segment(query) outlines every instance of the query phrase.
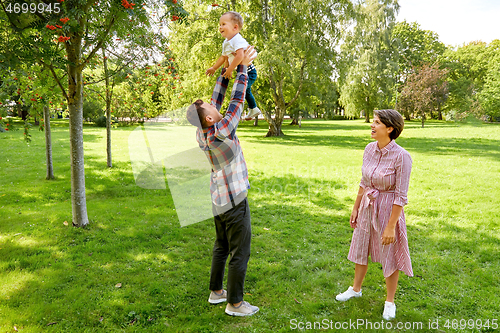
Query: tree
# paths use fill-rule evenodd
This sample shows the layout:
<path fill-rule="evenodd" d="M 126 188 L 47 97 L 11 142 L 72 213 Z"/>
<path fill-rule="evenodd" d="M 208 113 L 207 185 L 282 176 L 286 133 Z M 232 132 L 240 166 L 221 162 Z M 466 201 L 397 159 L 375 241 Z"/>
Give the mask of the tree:
<path fill-rule="evenodd" d="M 169 102 L 169 111 L 180 108 L 188 104 L 197 99 L 209 100 L 216 80 L 212 77 L 205 75 L 205 71 L 213 64 L 220 55 L 223 39 L 218 31 L 218 24 L 220 16 L 227 10 L 237 10 L 244 14 L 241 8 L 246 4 L 241 2 L 238 8 L 228 6 L 224 7 L 215 4 L 212 6 L 212 1 L 205 1 L 195 2 L 187 2 L 184 7 L 190 14 L 186 19 L 174 22 L 171 26 L 172 31 L 169 36 L 169 46 L 172 53 L 172 59 L 175 59 L 178 65 L 169 67 L 173 67 L 172 72 L 177 71 L 177 79 L 182 81 L 183 91 L 181 98 L 173 98 L 173 95 L 167 94 L 163 101 Z M 246 22 L 242 33 L 245 38 L 250 41 L 246 34 Z M 173 83 L 170 77 L 168 84 Z M 177 85 L 171 85 L 171 87 L 177 87 Z"/>
<path fill-rule="evenodd" d="M 398 67 L 399 67 L 396 80 L 395 93 L 395 108 L 399 110 L 398 103 L 398 95 L 405 83 L 408 76 L 413 73 L 419 68 L 425 64 L 436 62 L 446 49 L 445 45 L 439 41 L 439 37 L 437 33 L 429 30 L 422 30 L 417 22 L 408 23 L 410 22 L 403 21 L 396 24 L 392 32 L 393 37 L 397 42 L 399 56 Z M 406 112 L 405 116 L 407 120 L 410 120 L 410 114 Z"/>
<path fill-rule="evenodd" d="M 395 42 L 391 37 L 391 32 L 394 25 L 395 15 L 399 7 L 396 1 L 390 0 L 379 1 L 375 0 L 367 0 L 357 6 L 356 24 L 352 31 L 346 30 L 346 42 L 343 46 L 343 51 L 345 58 L 340 77 L 340 100 L 349 115 L 357 116 L 363 109 L 367 123 L 370 122 L 370 115 L 373 111 L 383 100 L 382 96 L 389 96 L 394 80 L 394 75 L 397 69 L 398 56 L 396 52 Z"/>
<path fill-rule="evenodd" d="M 9 8 L 14 8 L 16 0 L 9 0 L 2 3 L 5 15 L 13 32 L 21 35 L 17 47 L 16 60 L 26 64 L 39 63 L 46 67 L 52 74 L 68 104 L 70 122 L 71 178 L 71 197 L 73 216 L 73 225 L 82 227 L 88 224 L 88 218 L 86 205 L 83 142 L 83 114 L 82 110 L 84 85 L 83 70 L 102 47 L 113 38 L 122 40 L 121 46 L 126 47 L 128 42 L 139 42 L 151 25 L 148 17 L 146 5 L 150 7 L 160 6 L 157 2 L 144 3 L 140 0 L 135 3 L 130 3 L 126 0 L 119 1 L 105 0 L 99 3 L 94 0 L 70 0 L 50 1 L 37 8 L 36 13 L 9 12 Z M 167 16 L 172 12 L 185 15 L 181 6 L 168 6 Z M 64 71 L 68 83 L 65 87 L 62 82 L 63 77 L 57 75 L 58 68 Z M 61 51 L 65 57 L 60 57 Z"/>
<path fill-rule="evenodd" d="M 50 117 L 50 113 L 49 108 L 47 105 L 43 106 L 43 110 L 45 129 L 46 151 L 47 169 L 46 178 L 47 180 L 54 179 L 53 165 L 52 158 L 52 143 L 51 138 Z"/>
<path fill-rule="evenodd" d="M 398 41 L 398 49 L 400 57 L 398 62 L 399 66 L 399 74 L 402 79 L 402 83 L 404 83 L 406 76 L 414 72 L 414 69 L 420 67 L 426 63 L 433 63 L 443 54 L 446 49 L 445 45 L 439 41 L 439 37 L 437 33 L 429 30 L 422 30 L 417 22 L 409 23 L 405 21 L 396 23 L 392 32 L 392 37 Z"/>
<path fill-rule="evenodd" d="M 434 110 L 439 110 L 446 99 L 448 94 L 448 85 L 446 78 L 448 71 L 447 69 L 439 69 L 438 64 L 431 65 L 423 65 L 417 72 L 410 74 L 403 88 L 401 95 L 401 107 L 409 113 L 412 112 L 416 113 L 421 119 L 422 127 L 424 127 L 424 123 L 426 118 L 426 114 L 430 113 Z"/>
<path fill-rule="evenodd" d="M 370 123 L 370 115 L 377 106 L 379 102 L 379 86 L 377 80 L 377 69 L 376 60 L 373 52 L 366 50 L 359 60 L 350 69 L 344 84 L 342 85 L 341 90 L 340 102 L 343 104 L 348 115 L 359 116 L 359 112 L 363 110 L 365 114 L 365 121 Z"/>
<path fill-rule="evenodd" d="M 494 40 L 489 44 L 478 41 L 472 42 L 455 49 L 448 49 L 440 59 L 442 66 L 449 69 L 449 98 L 446 104 L 446 109 L 456 111 L 464 115 L 471 114 L 481 116 L 482 112 L 480 106 L 479 95 L 482 90 L 488 78 L 488 74 L 492 69 L 495 64 L 496 60 L 500 58 L 500 40 Z"/>
<path fill-rule="evenodd" d="M 269 125 L 269 130 L 266 136 L 278 136 L 283 134 L 281 128 L 284 116 L 290 107 L 291 109 L 306 90 L 312 91 L 319 88 L 324 84 L 326 79 L 332 77 L 336 63 L 337 53 L 335 48 L 339 42 L 343 23 L 352 16 L 352 7 L 349 1 L 340 0 L 318 1 L 311 0 L 301 1 L 295 0 L 286 2 L 266 0 L 260 1 L 252 0 L 249 9 L 255 16 L 248 27 L 252 40 L 260 52 L 257 61 L 260 77 L 264 79 L 264 86 L 258 86 L 260 101 L 264 100 L 264 105 L 273 107 L 264 109 L 264 116 Z"/>
<path fill-rule="evenodd" d="M 486 76 L 486 80 L 482 91 L 478 95 L 479 100 L 486 116 L 491 120 L 500 121 L 500 58 L 499 56 L 491 67 Z"/>
<path fill-rule="evenodd" d="M 49 180 L 54 179 L 52 151 L 51 131 L 50 122 L 50 106 L 54 106 L 54 101 L 61 101 L 61 97 L 60 92 L 57 86 L 51 79 L 52 74 L 46 69 L 40 66 L 33 66 L 31 76 L 28 76 L 29 83 L 31 87 L 27 86 L 31 90 L 32 112 L 36 115 L 40 112 L 43 123 L 39 128 L 45 132 L 46 167 L 46 179 Z M 25 125 L 25 136 L 29 135 L 28 130 L 29 127 Z"/>

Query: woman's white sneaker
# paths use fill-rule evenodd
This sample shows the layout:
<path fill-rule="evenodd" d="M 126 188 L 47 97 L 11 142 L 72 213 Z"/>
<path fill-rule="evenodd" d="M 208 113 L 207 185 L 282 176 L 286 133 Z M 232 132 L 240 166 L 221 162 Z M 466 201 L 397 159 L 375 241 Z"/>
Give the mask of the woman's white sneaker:
<path fill-rule="evenodd" d="M 352 286 L 350 286 L 347 291 L 337 295 L 336 298 L 339 301 L 346 301 L 354 297 L 360 297 L 362 296 L 362 292 L 361 290 L 358 292 L 354 291 Z"/>
<path fill-rule="evenodd" d="M 394 303 L 385 301 L 385 304 L 383 314 L 383 319 L 387 320 L 388 321 L 395 318 L 396 316 L 396 307 Z"/>

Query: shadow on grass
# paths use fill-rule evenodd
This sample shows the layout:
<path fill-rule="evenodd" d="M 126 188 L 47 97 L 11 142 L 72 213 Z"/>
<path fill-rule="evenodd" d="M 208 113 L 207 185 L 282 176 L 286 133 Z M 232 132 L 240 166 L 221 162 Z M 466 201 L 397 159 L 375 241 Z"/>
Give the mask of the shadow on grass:
<path fill-rule="evenodd" d="M 500 159 L 500 140 L 479 138 L 475 139 L 447 138 L 406 138 L 402 137 L 397 139 L 397 143 L 410 152 L 415 151 L 422 154 L 441 155 L 455 155 L 459 154 L 469 156 L 486 156 L 495 159 Z M 357 136 L 332 136 L 328 137 L 324 136 L 289 136 L 274 138 L 266 138 L 246 137 L 245 141 L 264 145 L 269 144 L 275 145 L 276 144 L 292 147 L 311 146 L 322 146 L 336 148 L 363 150 L 367 144 L 373 141 L 369 138 L 364 139 Z"/>
<path fill-rule="evenodd" d="M 335 122 L 329 121 L 324 122 L 316 120 L 317 121 L 303 121 L 301 128 L 295 125 L 290 125 L 284 122 L 282 126 L 282 130 L 286 137 L 287 133 L 295 133 L 314 132 L 321 131 L 344 130 L 369 130 L 370 126 L 369 124 L 362 124 L 350 122 L 343 123 L 340 121 Z M 268 129 L 268 124 L 265 122 L 260 122 L 258 127 L 249 124 L 239 125 L 238 129 L 245 133 L 257 130 L 258 131 L 264 131 L 266 134 Z"/>

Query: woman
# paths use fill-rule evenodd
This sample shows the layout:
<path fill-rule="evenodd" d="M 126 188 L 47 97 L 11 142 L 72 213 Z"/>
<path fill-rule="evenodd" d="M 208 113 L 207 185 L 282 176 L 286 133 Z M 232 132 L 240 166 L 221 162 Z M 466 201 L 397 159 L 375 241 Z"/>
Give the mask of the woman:
<path fill-rule="evenodd" d="M 404 121 L 401 115 L 395 110 L 376 110 L 371 128 L 371 137 L 377 141 L 370 143 L 366 146 L 364 153 L 360 186 L 350 219 L 350 224 L 354 231 L 348 256 L 349 260 L 355 263 L 355 273 L 353 285 L 346 291 L 336 296 L 337 301 L 346 301 L 354 297 L 362 297 L 361 287 L 368 268 L 368 255 L 372 261 L 381 263 L 386 282 L 387 294 L 383 315 L 384 320 L 390 320 L 395 318 L 396 308 L 394 301 L 400 270 L 408 276 L 413 276 L 411 261 L 409 253 L 406 227 L 403 206 L 407 204 L 407 194 L 412 163 L 409 153 L 393 141 L 402 133 Z"/>

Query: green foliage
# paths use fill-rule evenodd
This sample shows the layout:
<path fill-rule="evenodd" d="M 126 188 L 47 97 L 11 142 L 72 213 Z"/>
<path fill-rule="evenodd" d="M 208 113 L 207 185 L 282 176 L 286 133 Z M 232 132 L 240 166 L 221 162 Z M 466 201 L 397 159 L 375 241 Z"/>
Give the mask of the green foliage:
<path fill-rule="evenodd" d="M 302 109 L 306 105 L 320 105 L 328 99 L 336 101 L 338 97 L 332 89 L 333 84 L 331 78 L 337 65 L 337 54 L 336 47 L 340 40 L 342 26 L 353 14 L 351 2 L 341 0 L 329 1 L 290 1 L 286 2 L 272 1 L 251 1 L 249 11 L 255 15 L 248 28 L 252 38 L 250 43 L 254 44 L 260 52 L 256 62 L 261 78 L 265 78 L 264 82 L 257 86 L 259 99 L 266 107 L 263 112 L 271 126 L 268 135 L 281 135 L 281 122 L 288 109 L 293 109 L 298 102 Z M 318 91 L 322 102 L 315 100 L 313 91 Z M 331 89 L 329 93 L 324 90 Z"/>
<path fill-rule="evenodd" d="M 170 46 L 177 63 L 176 69 L 178 69 L 184 89 L 184 94 L 179 98 L 172 98 L 173 96 L 165 95 L 164 100 L 168 105 L 170 110 L 175 110 L 197 99 L 209 100 L 211 96 L 216 77 L 205 76 L 205 71 L 217 60 L 221 52 L 223 39 L 218 31 L 219 18 L 228 9 L 219 6 L 213 7 L 211 1 L 202 1 L 200 2 L 187 2 L 184 7 L 190 14 L 188 18 L 181 23 L 177 22 L 171 24 L 172 33 L 170 37 Z M 245 17 L 245 24 L 241 34 L 250 42 L 247 26 L 249 17 Z M 243 8 L 239 7 L 234 10 L 240 10 Z M 219 69 L 216 75 L 221 74 Z"/>
<path fill-rule="evenodd" d="M 357 6 L 356 24 L 352 32 L 345 30 L 346 43 L 341 47 L 345 56 L 340 77 L 340 102 L 345 108 L 348 115 L 357 116 L 364 110 L 367 122 L 373 110 L 387 100 L 391 100 L 390 96 L 395 79 L 395 72 L 397 68 L 398 55 L 395 41 L 391 39 L 392 30 L 394 26 L 395 14 L 399 8 L 398 3 L 390 0 L 381 2 L 373 0 L 367 0 Z"/>
<path fill-rule="evenodd" d="M 448 97 L 448 83 L 446 80 L 448 73 L 448 69 L 439 69 L 437 65 L 430 66 L 424 65 L 417 71 L 409 75 L 402 89 L 400 100 L 400 106 L 406 116 L 410 115 L 420 118 L 423 126 L 428 114 L 431 114 L 437 110 L 441 110 L 441 106 L 444 104 Z"/>
<path fill-rule="evenodd" d="M 84 100 L 83 107 L 83 118 L 86 119 L 90 119 L 91 121 L 103 115 L 103 108 L 102 103 L 99 103 L 98 100 Z"/>
<path fill-rule="evenodd" d="M 287 110 L 293 110 L 294 103 L 300 103 L 301 107 L 311 103 L 320 104 L 324 102 L 323 97 L 320 101 L 314 100 L 314 94 L 306 94 L 305 90 L 309 92 L 324 90 L 321 94 L 327 95 L 326 90 L 332 86 L 332 77 L 336 56 L 335 47 L 339 40 L 340 26 L 351 13 L 350 1 L 337 0 L 333 1 L 264 1 L 234 2 L 226 6 L 212 6 L 212 1 L 191 2 L 185 4 L 186 10 L 190 12 L 189 18 L 185 20 L 185 24 L 174 24 L 171 40 L 172 49 L 180 66 L 180 75 L 184 88 L 184 96 L 179 99 L 171 101 L 172 108 L 178 108 L 198 98 L 209 100 L 216 78 L 206 76 L 205 72 L 219 57 L 223 40 L 217 29 L 219 17 L 227 10 L 235 10 L 243 15 L 245 22 L 241 35 L 251 44 L 255 46 L 259 54 L 255 62 L 259 76 L 252 88 L 260 109 L 264 111 L 267 120 L 272 122 L 271 115 L 281 124 L 282 118 Z M 336 98 L 335 94 L 327 96 Z"/>
<path fill-rule="evenodd" d="M 454 110 L 466 115 L 471 114 L 480 117 L 484 114 L 480 103 L 488 100 L 487 94 L 494 94 L 495 89 L 491 90 L 492 86 L 490 85 L 485 93 L 481 95 L 480 102 L 478 94 L 482 91 L 486 81 L 492 76 L 487 74 L 494 71 L 493 67 L 500 63 L 500 40 L 495 40 L 489 44 L 481 42 L 473 42 L 455 49 L 450 49 L 446 51 L 441 59 L 442 66 L 449 69 L 450 97 L 447 106 L 448 110 Z"/>
<path fill-rule="evenodd" d="M 102 115 L 98 117 L 95 121 L 95 125 L 98 127 L 106 127 L 107 121 L 107 120 L 106 116 Z"/>
<path fill-rule="evenodd" d="M 482 108 L 489 119 L 492 119 L 498 121 L 500 120 L 500 55 L 497 59 L 497 62 L 492 65 L 487 73 L 485 83 L 482 91 L 478 95 Z"/>
<path fill-rule="evenodd" d="M 445 52 L 446 48 L 444 44 L 439 41 L 439 36 L 435 32 L 428 30 L 422 30 L 417 22 L 408 23 L 404 21 L 396 23 L 392 32 L 393 38 L 397 39 L 399 46 L 398 48 L 400 53 L 399 62 L 399 74 L 403 82 L 406 80 L 406 76 L 410 74 L 425 64 L 432 64 Z"/>

